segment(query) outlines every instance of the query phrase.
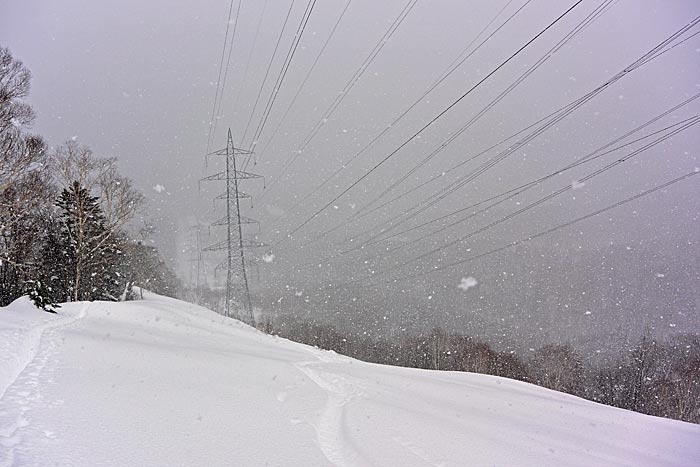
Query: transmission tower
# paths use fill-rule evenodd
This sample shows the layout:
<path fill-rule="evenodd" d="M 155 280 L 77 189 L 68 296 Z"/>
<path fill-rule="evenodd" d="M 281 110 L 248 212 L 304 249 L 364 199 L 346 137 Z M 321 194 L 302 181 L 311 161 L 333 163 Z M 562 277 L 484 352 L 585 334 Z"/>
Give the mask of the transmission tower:
<path fill-rule="evenodd" d="M 221 226 L 226 227 L 226 240 L 219 242 L 203 249 L 207 251 L 227 250 L 227 259 L 215 268 L 227 270 L 225 316 L 231 317 L 236 304 L 239 309 L 244 309 L 251 321 L 254 321 L 244 250 L 251 248 L 265 247 L 265 243 L 257 243 L 243 238 L 243 225 L 258 224 L 255 220 L 241 215 L 240 200 L 252 197 L 239 189 L 239 185 L 242 180 L 263 178 L 259 175 L 239 170 L 237 157 L 250 157 L 252 152 L 234 147 L 231 129 L 229 128 L 226 148 L 215 151 L 210 154 L 225 156 L 226 167 L 224 171 L 206 177 L 201 181 L 226 181 L 226 191 L 215 198 L 225 200 L 226 206 L 226 213 L 224 217 L 212 223 L 212 226 Z"/>

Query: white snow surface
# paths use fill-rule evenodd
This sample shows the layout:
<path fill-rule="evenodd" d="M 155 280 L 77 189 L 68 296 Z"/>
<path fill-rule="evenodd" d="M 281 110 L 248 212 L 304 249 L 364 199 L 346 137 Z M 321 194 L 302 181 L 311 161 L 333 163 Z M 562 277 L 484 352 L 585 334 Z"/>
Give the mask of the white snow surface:
<path fill-rule="evenodd" d="M 700 426 L 647 416 L 605 406 L 520 382 L 477 374 L 427 371 L 369 364 L 260 333 L 243 324 L 191 304 L 150 294 L 145 301 L 118 303 L 76 303 L 64 305 L 57 316 L 38 311 L 24 298 L 0 310 L 0 466 L 349 466 L 700 466 Z"/>

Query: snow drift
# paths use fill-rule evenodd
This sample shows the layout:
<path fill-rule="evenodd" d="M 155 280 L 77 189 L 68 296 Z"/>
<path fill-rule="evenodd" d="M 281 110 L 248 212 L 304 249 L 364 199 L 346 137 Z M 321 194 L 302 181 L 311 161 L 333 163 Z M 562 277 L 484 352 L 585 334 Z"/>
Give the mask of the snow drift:
<path fill-rule="evenodd" d="M 488 465 L 511 466 L 700 466 L 700 426 L 643 415 L 601 405 L 520 382 L 482 375 L 397 368 L 366 363 L 269 336 L 197 306 L 149 294 L 145 301 L 122 303 L 77 303 L 65 305 L 57 316 L 37 311 L 24 298 L 0 310 L 0 466 L 313 466 L 477 466 Z"/>

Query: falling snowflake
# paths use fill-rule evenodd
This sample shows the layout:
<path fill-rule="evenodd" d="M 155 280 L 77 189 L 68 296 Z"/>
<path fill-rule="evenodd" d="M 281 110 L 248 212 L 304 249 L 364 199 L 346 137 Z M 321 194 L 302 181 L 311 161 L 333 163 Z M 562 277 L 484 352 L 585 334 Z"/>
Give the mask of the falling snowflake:
<path fill-rule="evenodd" d="M 153 190 L 157 192 L 158 193 L 162 193 L 164 190 L 165 192 L 165 187 L 163 185 L 157 184 L 154 187 L 153 185 Z"/>
<path fill-rule="evenodd" d="M 262 256 L 262 260 L 266 263 L 272 263 L 274 260 L 275 256 L 270 251 Z"/>
<path fill-rule="evenodd" d="M 477 286 L 478 282 L 474 277 L 468 276 L 470 277 L 464 277 L 461 279 L 461 283 L 457 286 L 458 288 L 466 291 L 467 290 L 471 288 Z"/>

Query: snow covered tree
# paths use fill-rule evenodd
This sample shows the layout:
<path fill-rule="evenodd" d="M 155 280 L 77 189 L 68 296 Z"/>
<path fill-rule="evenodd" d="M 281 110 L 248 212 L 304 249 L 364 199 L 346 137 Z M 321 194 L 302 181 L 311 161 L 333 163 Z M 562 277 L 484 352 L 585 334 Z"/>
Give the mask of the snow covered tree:
<path fill-rule="evenodd" d="M 8 49 L 0 47 L 0 190 L 5 190 L 42 162 L 44 154 L 44 144 L 40 137 L 26 135 L 26 131 L 35 118 L 34 110 L 22 100 L 29 94 L 31 74 L 21 61 L 14 59 Z"/>
<path fill-rule="evenodd" d="M 19 61 L 13 58 L 8 49 L 0 47 L 0 305 L 5 305 L 27 292 L 28 281 L 35 277 L 38 253 L 42 242 L 41 221 L 53 195 L 48 178 L 48 156 L 43 138 L 26 133 L 34 119 L 34 111 L 23 100 L 29 93 L 31 75 L 28 69 Z"/>
<path fill-rule="evenodd" d="M 157 294 L 175 297 L 179 288 L 179 282 L 176 275 L 166 264 L 155 247 L 145 245 L 141 242 L 136 242 L 123 238 L 120 242 L 120 249 L 122 253 L 122 259 L 117 267 L 120 275 L 125 286 L 122 294 L 125 298 L 129 299 L 132 286 L 137 286 L 147 289 Z"/>
<path fill-rule="evenodd" d="M 76 181 L 90 193 L 98 197 L 105 224 L 108 229 L 114 232 L 122 228 L 141 209 L 145 202 L 145 197 L 133 187 L 132 181 L 118 172 L 116 157 L 104 158 L 95 156 L 90 148 L 75 141 L 70 140 L 55 149 L 53 156 L 55 168 L 54 176 L 59 186 L 69 188 Z"/>
<path fill-rule="evenodd" d="M 40 280 L 29 280 L 27 283 L 28 295 L 29 297 L 36 307 L 45 311 L 52 313 L 56 313 L 56 309 L 61 307 L 52 297 L 52 289 L 44 282 Z"/>
<path fill-rule="evenodd" d="M 657 340 L 652 337 L 650 329 L 646 330 L 632 350 L 623 369 L 622 377 L 625 390 L 625 408 L 638 412 L 649 413 L 657 402 L 657 398 L 655 394 L 656 384 L 661 378 L 660 370 L 663 362 L 663 347 Z"/>
<path fill-rule="evenodd" d="M 41 263 L 36 275 L 37 279 L 43 286 L 42 295 L 45 300 L 54 304 L 71 300 L 71 272 L 68 266 L 72 259 L 70 242 L 64 240 L 63 224 L 58 219 L 52 218 L 45 226 L 45 238 L 41 254 Z"/>
<path fill-rule="evenodd" d="M 69 279 L 69 296 L 72 301 L 103 299 L 116 300 L 120 285 L 116 271 L 116 262 L 119 251 L 111 231 L 106 228 L 106 222 L 98 201 L 98 197 L 92 195 L 76 181 L 68 188 L 64 189 L 59 198 L 57 205 L 60 209 L 61 234 L 58 238 L 58 250 L 66 252 L 62 264 L 54 265 L 55 269 L 63 269 L 58 273 L 65 274 Z"/>

